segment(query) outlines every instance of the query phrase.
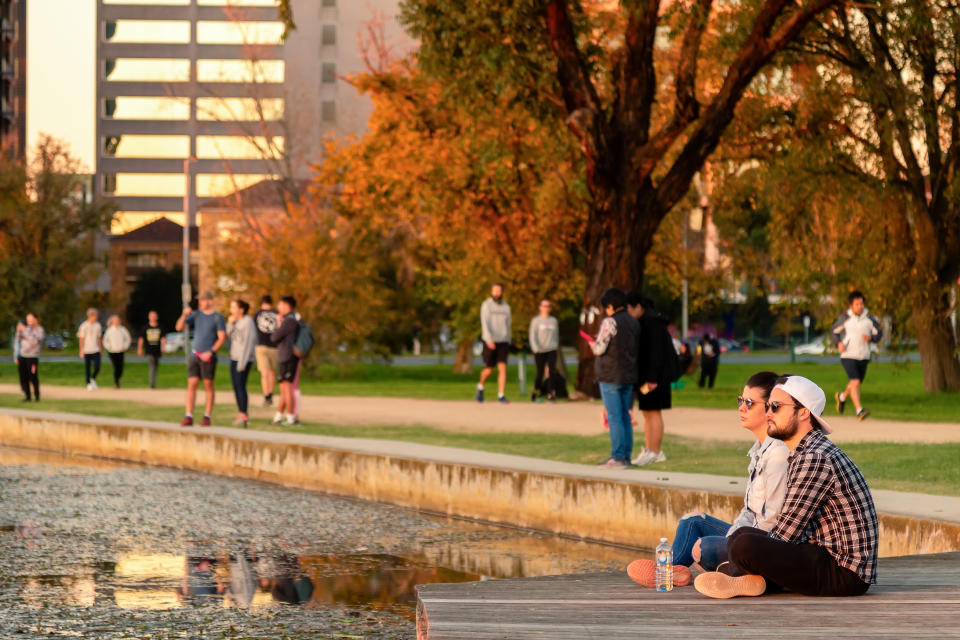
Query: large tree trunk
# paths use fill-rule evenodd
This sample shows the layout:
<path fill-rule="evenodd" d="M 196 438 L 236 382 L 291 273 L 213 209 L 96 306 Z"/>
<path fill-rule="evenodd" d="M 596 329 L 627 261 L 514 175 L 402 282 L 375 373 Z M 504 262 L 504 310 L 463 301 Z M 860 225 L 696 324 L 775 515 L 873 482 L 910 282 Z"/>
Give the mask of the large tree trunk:
<path fill-rule="evenodd" d="M 925 392 L 960 391 L 960 363 L 957 356 L 957 348 L 949 318 L 944 309 L 935 309 L 917 308 L 913 316 L 913 326 L 917 336 L 921 359 Z"/>
<path fill-rule="evenodd" d="M 652 246 L 654 233 L 662 217 L 651 182 L 646 181 L 638 188 L 629 184 L 629 172 L 621 170 L 617 172 L 623 177 L 620 188 L 595 187 L 593 206 L 590 213 L 585 245 L 587 261 L 585 269 L 586 282 L 580 322 L 582 331 L 596 337 L 605 314 L 599 303 L 603 292 L 610 287 L 620 288 L 625 291 L 642 290 L 646 255 Z M 589 397 L 600 397 L 594 375 L 594 355 L 586 340 L 578 338 L 578 364 L 576 391 Z"/>
<path fill-rule="evenodd" d="M 918 282 L 914 288 L 916 298 L 913 303 L 913 313 L 911 319 L 912 328 L 917 337 L 924 383 L 925 392 L 960 391 L 960 364 L 958 360 L 957 345 L 950 319 L 950 305 L 947 290 L 934 279 L 924 286 Z"/>
<path fill-rule="evenodd" d="M 454 373 L 463 374 L 468 374 L 472 372 L 473 368 L 473 346 L 474 342 L 472 338 L 464 338 L 459 342 L 455 361 L 453 367 Z"/>

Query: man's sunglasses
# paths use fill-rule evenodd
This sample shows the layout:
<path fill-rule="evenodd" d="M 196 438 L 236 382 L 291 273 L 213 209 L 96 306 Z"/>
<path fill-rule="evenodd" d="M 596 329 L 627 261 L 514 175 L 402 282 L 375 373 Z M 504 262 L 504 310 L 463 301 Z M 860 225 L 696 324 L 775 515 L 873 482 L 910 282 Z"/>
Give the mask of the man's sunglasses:
<path fill-rule="evenodd" d="M 739 407 L 745 405 L 748 410 L 752 409 L 753 406 L 758 405 L 763 403 L 760 401 L 749 398 L 745 398 L 741 396 L 737 396 L 737 406 Z"/>
<path fill-rule="evenodd" d="M 799 408 L 802 406 L 797 404 L 778 402 L 780 401 L 774 401 L 770 402 L 765 402 L 764 405 L 766 411 L 774 414 L 778 412 L 781 407 L 790 406 L 797 408 Z"/>

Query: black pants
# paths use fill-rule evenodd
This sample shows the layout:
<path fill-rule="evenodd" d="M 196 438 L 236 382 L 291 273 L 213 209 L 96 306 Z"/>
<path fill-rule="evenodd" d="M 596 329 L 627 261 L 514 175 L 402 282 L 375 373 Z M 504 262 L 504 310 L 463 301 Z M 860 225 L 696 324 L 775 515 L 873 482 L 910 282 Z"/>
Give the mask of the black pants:
<path fill-rule="evenodd" d="M 247 381 L 251 368 L 252 363 L 247 363 L 247 365 L 242 371 L 238 370 L 238 362 L 230 359 L 230 370 L 231 380 L 239 413 L 246 414 L 248 409 L 248 402 Z"/>
<path fill-rule="evenodd" d="M 84 354 L 85 369 L 86 381 L 89 385 L 90 381 L 94 381 L 99 373 L 101 364 L 101 355 L 98 351 L 97 353 L 90 353 Z"/>
<path fill-rule="evenodd" d="M 701 371 L 698 386 L 702 388 L 708 379 L 708 387 L 713 389 L 718 368 L 718 360 L 714 359 L 711 360 L 701 359 Z"/>
<path fill-rule="evenodd" d="M 541 395 L 550 396 L 556 393 L 555 381 L 559 375 L 557 372 L 557 358 L 558 352 L 555 350 L 547 352 L 533 354 L 537 370 L 534 386 L 535 391 Z"/>
<path fill-rule="evenodd" d="M 124 352 L 115 353 L 113 352 L 108 352 L 111 361 L 115 386 L 119 387 L 119 383 L 123 373 L 124 365 Z"/>
<path fill-rule="evenodd" d="M 760 529 L 745 527 L 737 530 L 727 538 L 728 559 L 740 573 L 762 575 L 767 581 L 769 591 L 781 588 L 807 596 L 852 596 L 865 594 L 870 585 L 862 580 L 857 573 L 838 565 L 831 555 L 821 546 L 809 543 L 795 544 L 774 539 Z"/>
<path fill-rule="evenodd" d="M 40 399 L 39 389 L 38 366 L 38 358 L 34 357 L 24 357 L 20 356 L 18 359 L 18 369 L 20 384 L 26 399 L 31 399 L 31 384 L 33 389 L 33 396 L 36 401 Z"/>

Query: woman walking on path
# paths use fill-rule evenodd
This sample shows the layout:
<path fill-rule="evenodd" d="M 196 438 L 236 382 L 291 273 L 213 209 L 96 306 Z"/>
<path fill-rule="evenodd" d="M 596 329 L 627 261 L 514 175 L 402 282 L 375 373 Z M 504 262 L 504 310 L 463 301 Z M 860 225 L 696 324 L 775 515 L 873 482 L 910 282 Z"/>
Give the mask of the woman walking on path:
<path fill-rule="evenodd" d="M 16 337 L 14 345 L 14 361 L 17 365 L 21 387 L 24 393 L 24 401 L 31 401 L 31 385 L 33 390 L 33 400 L 40 401 L 38 371 L 39 354 L 45 337 L 45 331 L 34 314 L 28 313 L 26 317 L 26 324 L 18 323 L 16 329 Z"/>
<path fill-rule="evenodd" d="M 108 326 L 103 336 L 102 343 L 110 358 L 112 365 L 115 388 L 120 388 L 120 380 L 123 374 L 125 353 L 130 347 L 132 343 L 132 337 L 128 330 L 121 324 L 119 316 L 115 314 L 108 319 Z"/>
<path fill-rule="evenodd" d="M 231 380 L 239 413 L 237 418 L 234 422 L 235 425 L 248 426 L 248 404 L 247 381 L 250 371 L 250 365 L 254 358 L 254 350 L 257 340 L 256 328 L 252 319 L 248 316 L 249 304 L 242 300 L 238 299 L 231 302 L 229 319 L 226 332 L 230 342 L 230 368 Z"/>

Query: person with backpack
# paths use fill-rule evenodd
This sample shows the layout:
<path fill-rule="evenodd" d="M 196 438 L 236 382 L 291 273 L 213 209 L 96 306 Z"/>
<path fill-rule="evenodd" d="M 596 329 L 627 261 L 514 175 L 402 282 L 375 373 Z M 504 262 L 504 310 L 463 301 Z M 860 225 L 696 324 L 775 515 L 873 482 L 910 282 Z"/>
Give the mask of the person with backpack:
<path fill-rule="evenodd" d="M 637 359 L 638 373 L 637 394 L 638 406 L 644 417 L 645 446 L 633 461 L 634 465 L 640 466 L 667 461 L 661 446 L 664 429 L 662 411 L 672 407 L 671 385 L 681 374 L 678 356 L 667 328 L 668 322 L 666 316 L 656 310 L 652 301 L 636 292 L 630 292 L 627 298 L 627 311 L 640 322 L 640 333 Z"/>
<path fill-rule="evenodd" d="M 270 339 L 278 348 L 278 378 L 280 382 L 281 396 L 277 411 L 272 421 L 273 424 L 283 424 L 290 426 L 298 423 L 294 398 L 294 384 L 298 382 L 300 360 L 295 351 L 295 343 L 299 334 L 300 324 L 295 314 L 296 302 L 295 297 L 287 295 L 280 298 L 277 306 L 278 316 L 276 329 L 270 334 Z"/>

